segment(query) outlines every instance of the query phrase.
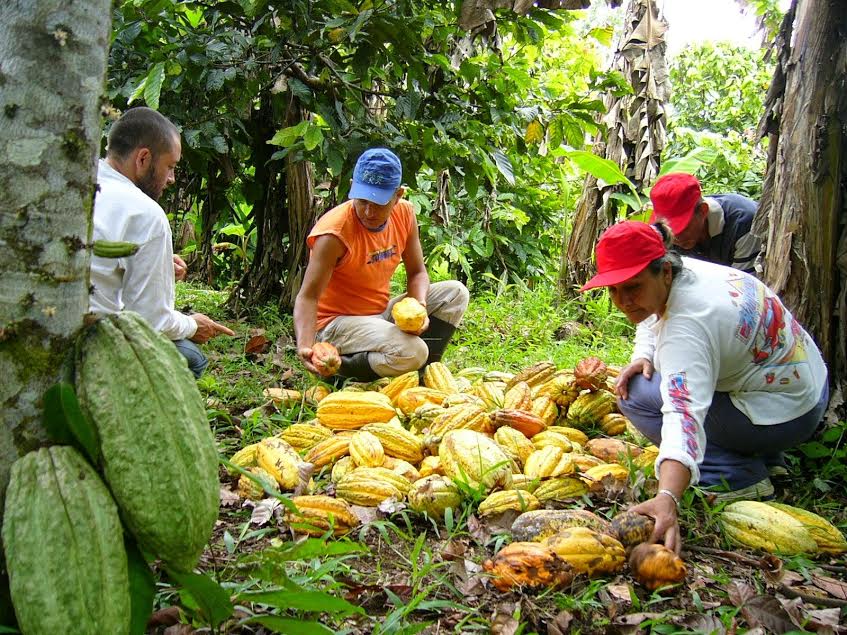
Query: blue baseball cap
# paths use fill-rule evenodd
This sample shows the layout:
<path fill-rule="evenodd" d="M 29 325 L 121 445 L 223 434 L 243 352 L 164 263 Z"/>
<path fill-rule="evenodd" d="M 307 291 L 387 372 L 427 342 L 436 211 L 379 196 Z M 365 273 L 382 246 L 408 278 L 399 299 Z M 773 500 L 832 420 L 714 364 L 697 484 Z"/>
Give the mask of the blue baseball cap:
<path fill-rule="evenodd" d="M 388 203 L 401 183 L 402 175 L 402 168 L 399 158 L 392 152 L 385 148 L 371 148 L 362 153 L 355 166 L 353 173 L 352 186 L 349 193 L 349 199 L 364 199 L 380 205 Z"/>

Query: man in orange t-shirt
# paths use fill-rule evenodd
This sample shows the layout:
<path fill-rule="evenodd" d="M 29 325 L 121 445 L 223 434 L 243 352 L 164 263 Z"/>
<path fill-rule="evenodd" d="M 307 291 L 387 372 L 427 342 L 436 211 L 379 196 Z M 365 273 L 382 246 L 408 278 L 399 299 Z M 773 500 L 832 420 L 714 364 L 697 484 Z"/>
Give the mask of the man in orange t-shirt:
<path fill-rule="evenodd" d="M 335 345 L 341 356 L 340 377 L 366 381 L 416 370 L 441 358 L 468 305 L 469 295 L 465 286 L 456 280 L 430 284 L 424 261 L 414 209 L 408 201 L 402 200 L 406 189 L 401 186 L 402 168 L 397 155 L 383 147 L 364 151 L 356 163 L 348 201 L 332 209 L 320 218 L 306 239 L 311 256 L 293 309 L 298 355 L 308 370 L 317 373 L 310 361 L 313 343 L 324 340 Z M 391 307 L 406 295 L 416 298 L 427 309 L 428 317 L 419 333 L 402 332 L 391 320 Z M 389 299 L 390 280 L 402 260 L 407 276 L 406 294 Z"/>

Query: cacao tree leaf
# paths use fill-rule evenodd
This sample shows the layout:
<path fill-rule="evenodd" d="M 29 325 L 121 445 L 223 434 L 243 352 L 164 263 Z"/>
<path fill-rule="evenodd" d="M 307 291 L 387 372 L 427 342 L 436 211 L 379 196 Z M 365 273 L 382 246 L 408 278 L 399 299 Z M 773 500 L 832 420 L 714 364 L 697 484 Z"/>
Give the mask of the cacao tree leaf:
<path fill-rule="evenodd" d="M 304 146 L 307 151 L 312 151 L 322 143 L 324 137 L 320 127 L 313 124 L 308 126 L 303 137 L 304 141 Z"/>
<path fill-rule="evenodd" d="M 335 632 L 317 622 L 313 622 L 267 615 L 269 616 L 258 616 L 250 620 L 252 623 L 256 623 L 261 625 L 276 633 L 282 633 L 288 635 L 331 635 Z"/>
<path fill-rule="evenodd" d="M 508 157 L 499 149 L 493 152 L 492 156 L 497 168 L 510 185 L 515 185 L 515 180 L 514 173 L 512 164 Z"/>
<path fill-rule="evenodd" d="M 144 98 L 146 105 L 154 110 L 158 110 L 162 85 L 165 77 L 165 62 L 158 62 L 150 71 L 145 81 L 144 90 Z"/>
<path fill-rule="evenodd" d="M 193 601 L 196 605 L 198 612 L 211 626 L 216 627 L 233 614 L 234 608 L 227 591 L 208 575 L 179 572 L 168 569 L 167 571 L 169 578 L 182 587 L 181 596 L 187 595 L 189 599 L 189 605 Z"/>
<path fill-rule="evenodd" d="M 131 612 L 130 635 L 143 635 L 146 631 L 146 626 L 152 610 L 156 591 L 156 582 L 150 567 L 133 539 L 126 537 L 125 546 L 127 552 L 130 596 L 131 604 Z"/>
<path fill-rule="evenodd" d="M 65 382 L 59 382 L 48 389 L 44 396 L 43 422 L 51 438 L 58 443 L 63 444 L 76 445 L 82 449 L 92 463 L 96 465 L 99 459 L 99 442 L 96 429 L 81 410 L 76 394 L 72 385 Z"/>
<path fill-rule="evenodd" d="M 302 591 L 280 590 L 276 591 L 244 592 L 238 595 L 237 600 L 241 602 L 249 602 L 262 604 L 282 609 L 290 609 L 311 612 L 322 612 L 336 614 L 344 617 L 354 614 L 365 614 L 364 609 L 345 600 L 320 591 Z"/>

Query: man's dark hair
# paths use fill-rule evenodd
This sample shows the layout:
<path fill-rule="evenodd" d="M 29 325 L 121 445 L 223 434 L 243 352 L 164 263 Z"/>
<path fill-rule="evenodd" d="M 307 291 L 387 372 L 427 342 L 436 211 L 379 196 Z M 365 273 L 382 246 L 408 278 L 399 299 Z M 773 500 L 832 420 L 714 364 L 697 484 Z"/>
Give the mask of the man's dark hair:
<path fill-rule="evenodd" d="M 155 110 L 145 107 L 136 107 L 126 111 L 112 126 L 108 135 L 107 154 L 124 160 L 131 152 L 139 148 L 147 148 L 156 156 L 169 151 L 173 145 L 174 138 L 179 136 L 179 131 L 172 122 Z"/>

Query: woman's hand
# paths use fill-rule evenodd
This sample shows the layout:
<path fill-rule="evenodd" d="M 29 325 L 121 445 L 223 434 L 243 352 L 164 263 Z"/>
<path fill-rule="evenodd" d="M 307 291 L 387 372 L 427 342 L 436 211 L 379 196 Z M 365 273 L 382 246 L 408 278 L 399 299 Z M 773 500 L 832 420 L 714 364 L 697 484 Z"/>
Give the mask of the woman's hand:
<path fill-rule="evenodd" d="M 661 542 L 668 548 L 679 554 L 681 549 L 681 531 L 679 526 L 677 508 L 674 500 L 665 494 L 657 494 L 655 497 L 631 508 L 631 511 L 652 517 L 656 523 L 650 542 Z"/>
<path fill-rule="evenodd" d="M 653 365 L 650 360 L 643 358 L 639 358 L 632 362 L 622 369 L 616 380 L 615 387 L 615 393 L 623 399 L 628 399 L 628 385 L 631 378 L 640 372 L 646 379 L 651 379 L 653 372 Z"/>

